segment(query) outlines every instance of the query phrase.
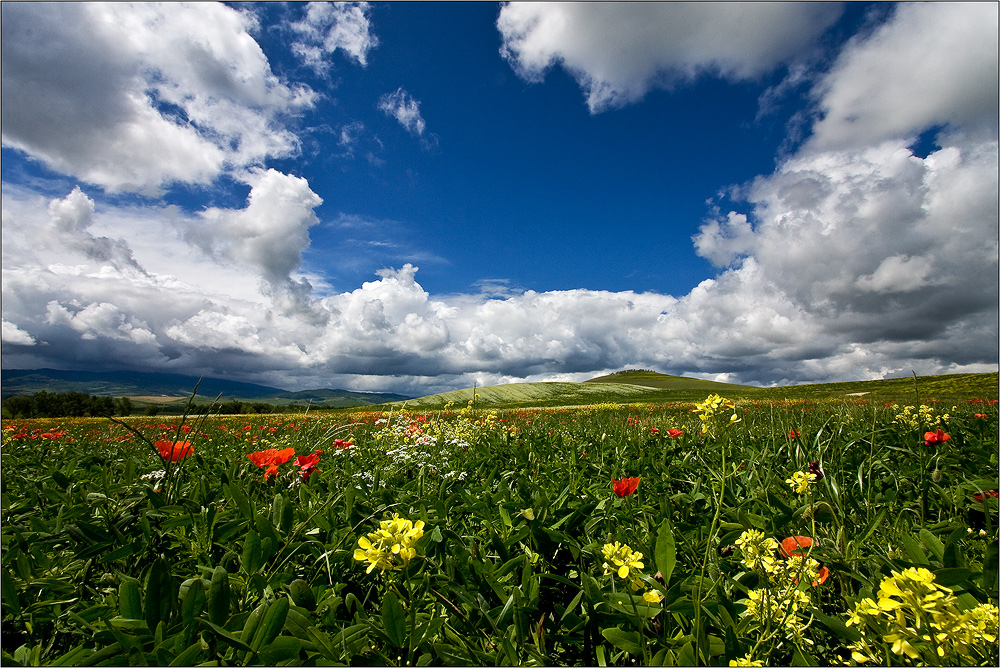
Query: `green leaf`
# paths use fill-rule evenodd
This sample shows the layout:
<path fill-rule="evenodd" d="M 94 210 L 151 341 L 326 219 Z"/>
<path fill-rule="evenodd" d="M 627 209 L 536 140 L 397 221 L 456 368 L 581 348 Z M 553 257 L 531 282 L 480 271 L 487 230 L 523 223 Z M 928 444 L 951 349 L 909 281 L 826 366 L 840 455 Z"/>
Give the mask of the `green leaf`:
<path fill-rule="evenodd" d="M 813 610 L 811 613 L 815 619 L 832 633 L 843 640 L 850 642 L 859 642 L 862 638 L 861 634 L 855 629 L 846 625 L 846 623 L 840 618 L 827 615 L 817 610 Z"/>
<path fill-rule="evenodd" d="M 155 560 L 150 568 L 146 584 L 144 611 L 145 619 L 149 628 L 154 630 L 159 622 L 168 620 L 175 597 L 168 565 L 161 556 Z"/>
<path fill-rule="evenodd" d="M 290 605 L 288 597 L 282 596 L 270 604 L 259 625 L 250 644 L 251 649 L 256 652 L 262 647 L 271 643 L 279 634 L 284 626 Z"/>
<path fill-rule="evenodd" d="M 932 554 L 938 562 L 942 562 L 944 555 L 944 546 L 938 537 L 925 529 L 921 529 L 919 532 L 919 536 L 924 547 L 932 553 Z"/>
<path fill-rule="evenodd" d="M 243 545 L 244 545 L 241 557 L 241 566 L 247 574 L 252 574 L 257 572 L 261 564 L 261 559 L 262 549 L 260 537 L 253 528 L 249 528 L 244 537 Z"/>
<path fill-rule="evenodd" d="M 192 644 L 175 657 L 168 665 L 171 666 L 192 666 L 196 665 L 196 661 L 201 655 L 203 651 L 200 640 Z"/>
<path fill-rule="evenodd" d="M 383 628 L 391 644 L 396 648 L 402 647 L 406 637 L 406 623 L 405 613 L 394 592 L 388 591 L 384 596 L 382 601 L 381 612 Z"/>
<path fill-rule="evenodd" d="M 673 534 L 673 530 L 669 519 L 664 519 L 659 528 L 654 549 L 654 562 L 663 580 L 664 588 L 668 585 L 673 570 L 676 562 L 676 549 Z"/>
<path fill-rule="evenodd" d="M 368 624 L 357 624 L 345 628 L 335 635 L 333 639 L 333 645 L 338 649 L 350 656 L 356 653 L 363 646 L 367 643 L 367 638 L 370 627 Z"/>
<path fill-rule="evenodd" d="M 633 655 L 641 655 L 643 651 L 643 646 L 641 643 L 641 637 L 638 632 L 628 632 L 616 627 L 601 630 L 602 635 L 617 648 L 625 651 Z"/>
<path fill-rule="evenodd" d="M 18 593 L 18 589 L 11 575 L 7 569 L 3 568 L 0 572 L 0 596 L 2 596 L 3 603 L 7 605 L 10 609 L 11 614 L 16 615 L 21 615 L 21 607 Z"/>
<path fill-rule="evenodd" d="M 996 542 L 990 542 L 987 546 L 982 576 L 983 588 L 992 595 L 996 596 L 998 589 L 998 561 L 1000 561 L 1000 551 Z"/>
<path fill-rule="evenodd" d="M 302 641 L 296 637 L 290 636 L 281 636 L 276 638 L 269 644 L 261 648 L 259 654 L 260 658 L 264 665 L 277 666 L 280 662 L 289 660 L 297 657 L 302 648 Z"/>
<path fill-rule="evenodd" d="M 972 577 L 973 573 L 970 569 L 962 568 L 942 568 L 934 571 L 935 579 L 935 583 L 947 587 L 951 587 L 967 581 Z"/>
<path fill-rule="evenodd" d="M 796 666 L 816 666 L 820 665 L 817 660 L 817 659 L 807 652 L 803 652 L 800 648 L 796 648 L 791 661 L 791 665 Z"/>
<path fill-rule="evenodd" d="M 898 533 L 898 540 L 901 543 L 911 562 L 923 565 L 930 565 L 927 558 L 918 542 L 905 532 Z"/>
<path fill-rule="evenodd" d="M 224 490 L 233 501 L 242 515 L 248 519 L 253 519 L 254 512 L 246 495 L 237 481 L 234 481 L 229 484 L 223 485 Z"/>
<path fill-rule="evenodd" d="M 213 572 L 208 597 L 208 608 L 209 618 L 213 624 L 221 626 L 228 620 L 230 608 L 230 587 L 229 576 L 226 570 L 220 564 Z"/>

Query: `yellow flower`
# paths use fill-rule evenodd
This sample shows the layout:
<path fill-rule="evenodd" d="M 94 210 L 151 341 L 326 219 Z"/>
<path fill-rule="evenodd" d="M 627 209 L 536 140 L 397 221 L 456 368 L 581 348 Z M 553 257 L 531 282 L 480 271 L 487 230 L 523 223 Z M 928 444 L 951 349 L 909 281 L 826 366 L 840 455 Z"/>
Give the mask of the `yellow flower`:
<path fill-rule="evenodd" d="M 604 565 L 605 575 L 616 573 L 619 578 L 625 579 L 629 578 L 630 570 L 640 571 L 645 567 L 642 562 L 643 554 L 639 552 L 634 552 L 628 546 L 616 541 L 614 544 L 605 544 L 602 549 L 605 560 Z"/>
<path fill-rule="evenodd" d="M 732 660 L 730 660 L 729 665 L 731 667 L 748 667 L 761 666 L 765 665 L 761 661 L 752 659 L 751 654 L 747 653 L 744 657 Z"/>
<path fill-rule="evenodd" d="M 382 521 L 378 530 L 358 540 L 359 549 L 354 550 L 354 560 L 369 562 L 366 574 L 378 567 L 382 572 L 388 570 L 400 570 L 416 555 L 415 544 L 424 534 L 422 521 L 413 522 L 399 518 L 398 514 L 393 514 L 392 519 Z"/>
<path fill-rule="evenodd" d="M 642 597 L 646 602 L 651 603 L 659 603 L 661 599 L 659 595 L 651 590 L 645 592 Z"/>
<path fill-rule="evenodd" d="M 807 493 L 810 484 L 816 480 L 817 476 L 813 473 L 797 471 L 798 472 L 793 473 L 791 478 L 785 480 L 785 482 L 790 485 L 795 492 L 801 494 Z"/>

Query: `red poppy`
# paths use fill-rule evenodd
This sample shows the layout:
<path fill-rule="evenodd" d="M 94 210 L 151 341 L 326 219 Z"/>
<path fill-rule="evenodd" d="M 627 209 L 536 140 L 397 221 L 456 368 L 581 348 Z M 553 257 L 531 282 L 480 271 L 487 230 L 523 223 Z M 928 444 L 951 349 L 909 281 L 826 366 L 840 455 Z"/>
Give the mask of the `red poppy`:
<path fill-rule="evenodd" d="M 975 502 L 980 503 L 990 498 L 994 498 L 995 499 L 1000 498 L 1000 493 L 996 490 L 989 491 L 981 492 L 976 492 L 972 495 Z"/>
<path fill-rule="evenodd" d="M 620 497 L 624 497 L 633 494 L 636 490 L 641 479 L 638 477 L 632 477 L 628 478 L 624 478 L 619 480 L 613 479 L 612 484 L 614 493 Z"/>
<path fill-rule="evenodd" d="M 781 541 L 780 552 L 783 557 L 798 556 L 804 556 L 804 552 L 815 543 L 812 538 L 805 536 L 792 536 Z M 818 581 L 813 581 L 812 585 L 816 586 L 825 582 L 829 575 L 829 569 L 824 566 L 820 566 L 817 571 Z"/>
<path fill-rule="evenodd" d="M 322 452 L 322 450 L 317 450 L 310 454 L 296 457 L 295 465 L 300 467 L 303 479 L 303 480 L 307 481 L 313 472 L 317 472 L 319 471 L 316 467 L 319 461 L 319 456 Z"/>
<path fill-rule="evenodd" d="M 193 453 L 193 447 L 189 441 L 181 441 L 173 442 L 158 440 L 155 444 L 163 460 L 168 460 L 175 462 L 188 456 Z"/>
<path fill-rule="evenodd" d="M 273 475 L 277 474 L 279 465 L 283 464 L 290 460 L 295 454 L 294 448 L 289 447 L 279 451 L 273 448 L 248 454 L 247 456 L 257 467 L 266 467 L 265 472 L 265 481 Z"/>
<path fill-rule="evenodd" d="M 339 449 L 345 449 L 352 446 L 353 442 L 348 440 L 340 439 L 335 439 L 334 446 Z"/>
<path fill-rule="evenodd" d="M 793 429 L 788 431 L 788 436 L 791 440 L 792 439 L 799 437 L 799 432 Z"/>
<path fill-rule="evenodd" d="M 677 438 L 683 435 L 685 431 L 674 428 L 670 428 L 667 433 L 672 438 Z"/>
<path fill-rule="evenodd" d="M 932 446 L 937 445 L 946 441 L 950 440 L 951 436 L 939 428 L 934 432 L 926 432 L 924 436 L 926 446 Z"/>
<path fill-rule="evenodd" d="M 650 429 L 652 434 L 656 435 L 659 431 L 657 427 L 651 427 Z"/>

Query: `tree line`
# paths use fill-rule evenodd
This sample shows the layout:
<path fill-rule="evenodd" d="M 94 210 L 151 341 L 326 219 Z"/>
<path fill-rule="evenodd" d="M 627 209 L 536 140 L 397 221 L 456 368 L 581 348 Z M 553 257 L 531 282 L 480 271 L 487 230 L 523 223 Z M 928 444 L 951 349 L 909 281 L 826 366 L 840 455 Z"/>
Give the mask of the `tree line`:
<path fill-rule="evenodd" d="M 129 397 L 96 396 L 78 392 L 57 393 L 41 391 L 30 395 L 16 395 L 3 400 L 0 410 L 3 419 L 18 419 L 68 417 L 94 417 L 127 416 L 137 413 L 149 416 L 161 414 L 180 414 L 184 412 L 184 406 L 165 407 L 150 405 L 136 408 Z M 262 402 L 249 402 L 232 400 L 225 402 L 191 406 L 188 412 L 195 415 L 209 414 L 262 414 L 276 412 L 291 412 L 307 410 L 307 406 L 299 404 L 289 404 L 285 406 L 278 406 Z"/>
<path fill-rule="evenodd" d="M 4 419 L 15 419 L 65 417 L 101 417 L 130 415 L 133 410 L 132 401 L 127 397 L 116 398 L 104 396 L 95 396 L 79 392 L 54 393 L 41 390 L 31 395 L 18 395 L 7 398 L 2 403 L 0 413 Z"/>

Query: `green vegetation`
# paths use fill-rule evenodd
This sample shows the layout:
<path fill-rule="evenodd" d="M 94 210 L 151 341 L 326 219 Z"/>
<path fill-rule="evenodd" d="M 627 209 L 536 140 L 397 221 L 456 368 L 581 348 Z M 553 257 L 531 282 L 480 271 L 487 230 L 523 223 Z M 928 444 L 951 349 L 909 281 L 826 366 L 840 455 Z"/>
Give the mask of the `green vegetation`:
<path fill-rule="evenodd" d="M 84 418 L 4 421 L 2 432 L 0 650 L 4 665 L 866 665 L 997 665 L 998 453 L 996 393 L 934 402 L 921 379 L 920 400 L 888 405 L 867 395 L 826 400 L 699 397 L 698 402 L 635 403 L 549 409 L 338 412 L 324 415 L 217 416 L 189 420 Z M 604 394 L 609 384 L 578 384 Z"/>

